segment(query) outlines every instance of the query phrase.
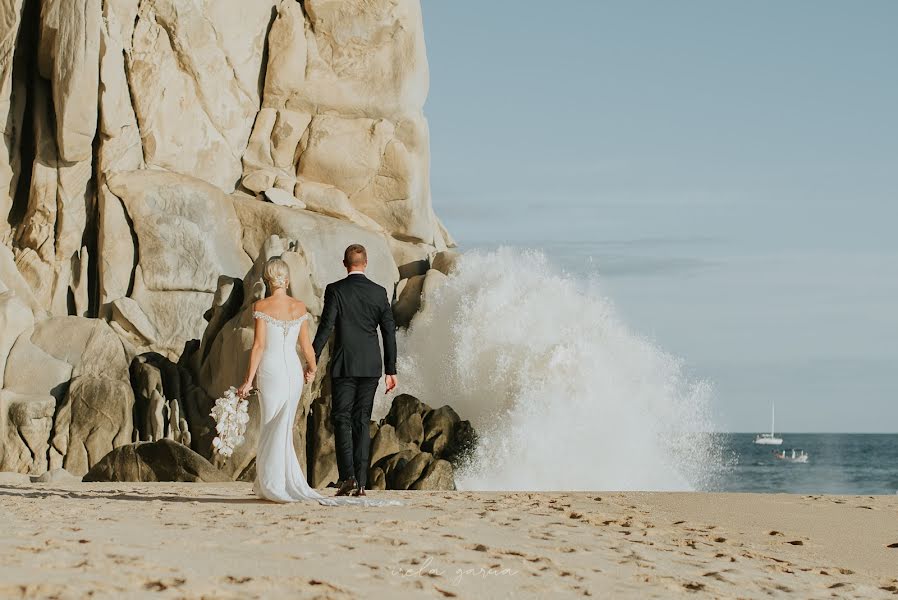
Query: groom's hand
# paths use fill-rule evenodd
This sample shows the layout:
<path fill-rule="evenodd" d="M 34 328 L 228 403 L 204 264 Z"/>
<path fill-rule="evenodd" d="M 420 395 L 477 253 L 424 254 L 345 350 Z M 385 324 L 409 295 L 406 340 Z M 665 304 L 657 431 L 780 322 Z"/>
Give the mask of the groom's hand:
<path fill-rule="evenodd" d="M 396 375 L 386 375 L 385 379 L 386 387 L 386 393 L 390 393 L 394 389 L 396 388 L 397 384 L 397 379 Z"/>

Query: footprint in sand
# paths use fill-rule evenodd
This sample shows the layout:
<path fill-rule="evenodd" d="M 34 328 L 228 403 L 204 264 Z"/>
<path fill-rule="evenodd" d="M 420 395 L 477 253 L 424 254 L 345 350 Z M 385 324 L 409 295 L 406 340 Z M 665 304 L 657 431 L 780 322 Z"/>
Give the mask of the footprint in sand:
<path fill-rule="evenodd" d="M 164 591 L 172 587 L 179 587 L 186 583 L 186 579 L 180 578 L 172 578 L 174 579 L 158 580 L 154 580 L 144 583 L 144 589 L 151 591 Z"/>

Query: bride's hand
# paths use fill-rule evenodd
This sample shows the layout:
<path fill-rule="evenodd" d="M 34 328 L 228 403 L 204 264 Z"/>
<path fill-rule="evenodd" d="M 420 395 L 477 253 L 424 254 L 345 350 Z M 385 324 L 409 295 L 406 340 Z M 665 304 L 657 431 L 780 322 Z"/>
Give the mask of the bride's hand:
<path fill-rule="evenodd" d="M 315 369 L 308 367 L 310 368 L 306 368 L 304 375 L 306 384 L 310 384 L 314 381 L 315 377 L 316 371 Z"/>
<path fill-rule="evenodd" d="M 250 394 L 252 390 L 252 386 L 251 382 L 246 382 L 237 389 L 237 395 L 242 398 L 246 398 Z"/>

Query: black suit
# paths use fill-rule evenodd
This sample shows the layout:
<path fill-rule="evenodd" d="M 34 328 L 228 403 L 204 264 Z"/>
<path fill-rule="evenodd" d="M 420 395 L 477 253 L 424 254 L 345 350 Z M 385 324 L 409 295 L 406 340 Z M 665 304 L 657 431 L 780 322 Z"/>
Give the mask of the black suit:
<path fill-rule="evenodd" d="M 375 392 L 382 374 L 396 374 L 396 355 L 395 324 L 386 290 L 362 274 L 353 274 L 327 286 L 321 320 L 313 342 L 316 358 L 320 357 L 334 327 L 336 336 L 330 367 L 332 379 L 332 410 L 339 475 L 342 481 L 354 477 L 360 486 L 365 486 L 370 446 L 369 425 Z M 379 327 L 383 340 L 384 352 L 382 360 L 377 332 Z"/>

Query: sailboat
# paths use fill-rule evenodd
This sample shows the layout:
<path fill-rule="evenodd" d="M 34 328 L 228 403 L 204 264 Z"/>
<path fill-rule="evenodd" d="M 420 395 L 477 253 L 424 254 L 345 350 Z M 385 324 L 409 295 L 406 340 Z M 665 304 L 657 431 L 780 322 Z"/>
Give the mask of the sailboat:
<path fill-rule="evenodd" d="M 755 444 L 768 445 L 781 445 L 783 442 L 782 438 L 776 437 L 775 432 L 775 403 L 772 403 L 772 410 L 771 431 L 769 434 L 765 433 L 757 435 L 754 441 Z"/>

